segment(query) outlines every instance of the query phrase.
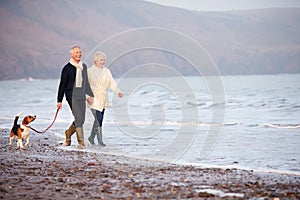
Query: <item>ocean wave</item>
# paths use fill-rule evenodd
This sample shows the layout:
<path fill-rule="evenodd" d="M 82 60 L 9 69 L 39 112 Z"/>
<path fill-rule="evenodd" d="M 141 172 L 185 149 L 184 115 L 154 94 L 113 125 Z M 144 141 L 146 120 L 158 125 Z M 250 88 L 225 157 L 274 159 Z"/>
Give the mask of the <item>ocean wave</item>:
<path fill-rule="evenodd" d="M 291 106 L 291 110 L 299 109 L 300 107 L 300 105 L 296 104 L 298 105 L 293 105 Z"/>
<path fill-rule="evenodd" d="M 189 121 L 167 121 L 169 120 L 161 121 L 154 121 L 144 120 L 136 121 L 138 120 L 132 121 L 117 121 L 109 120 L 111 121 L 106 121 L 103 123 L 112 124 L 117 124 L 126 126 L 127 125 L 135 125 L 144 126 L 155 125 L 174 126 L 188 126 L 193 125 L 201 127 L 212 126 L 234 126 L 240 124 L 236 122 L 232 122 L 214 123 L 205 122 Z"/>
<path fill-rule="evenodd" d="M 264 127 L 271 128 L 286 129 L 296 129 L 300 128 L 300 124 L 263 124 Z"/>
<path fill-rule="evenodd" d="M 37 79 L 32 77 L 27 77 L 29 78 L 23 78 L 19 80 L 21 81 L 41 81 L 41 79 Z"/>
<path fill-rule="evenodd" d="M 187 101 L 187 103 L 185 104 L 189 105 L 201 107 L 202 106 L 206 106 L 208 108 L 212 107 L 225 106 L 225 103 L 223 102 L 216 102 L 214 103 L 210 101 L 206 102 L 197 102 Z"/>
<path fill-rule="evenodd" d="M 187 105 L 198 106 L 203 106 L 209 104 L 204 102 L 205 103 L 202 102 L 197 103 L 199 102 L 193 102 L 189 101 L 188 100 Z"/>

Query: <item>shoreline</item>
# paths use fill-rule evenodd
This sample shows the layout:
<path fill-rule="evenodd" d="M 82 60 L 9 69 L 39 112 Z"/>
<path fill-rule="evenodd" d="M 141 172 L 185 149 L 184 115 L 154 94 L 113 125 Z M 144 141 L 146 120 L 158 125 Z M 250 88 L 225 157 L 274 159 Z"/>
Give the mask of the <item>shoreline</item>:
<path fill-rule="evenodd" d="M 230 168 L 212 168 L 197 166 L 173 164 L 112 155 L 105 153 L 96 153 L 59 149 L 58 138 L 47 133 L 42 135 L 31 132 L 29 146 L 24 150 L 17 150 L 15 139 L 12 149 L 8 147 L 9 137 L 9 129 L 0 129 L 1 161 L 1 173 L 0 199 L 124 199 L 185 199 L 189 198 L 196 199 L 233 199 L 269 198 L 290 199 L 300 199 L 300 176 L 291 174 L 266 173 L 250 170 Z"/>
<path fill-rule="evenodd" d="M 125 159 L 133 159 L 138 162 L 138 161 L 143 162 L 163 163 L 166 164 L 182 166 L 192 166 L 196 168 L 201 168 L 205 169 L 208 168 L 215 169 L 230 170 L 234 170 L 249 171 L 254 173 L 267 174 L 289 175 L 295 176 L 299 176 L 300 179 L 300 172 L 296 171 L 283 170 L 271 169 L 263 168 L 255 169 L 241 166 L 229 165 L 222 165 L 224 166 L 211 164 L 193 163 L 171 163 L 150 158 L 142 158 L 144 157 L 138 155 L 134 156 L 130 154 L 114 153 L 112 153 L 106 150 L 104 151 L 90 152 L 89 150 L 77 148 L 75 144 L 70 147 L 66 147 L 62 145 L 59 145 L 58 148 L 64 151 L 79 151 L 83 152 L 88 153 L 102 154 L 108 156 L 114 156 Z M 94 146 L 96 147 L 94 148 L 102 148 L 100 147 Z"/>

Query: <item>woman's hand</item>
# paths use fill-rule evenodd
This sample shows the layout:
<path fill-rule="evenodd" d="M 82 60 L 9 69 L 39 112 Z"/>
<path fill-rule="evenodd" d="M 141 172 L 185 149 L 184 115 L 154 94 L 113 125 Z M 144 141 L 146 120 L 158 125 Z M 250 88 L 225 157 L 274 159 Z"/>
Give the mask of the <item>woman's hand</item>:
<path fill-rule="evenodd" d="M 94 99 L 92 98 L 94 97 L 89 97 L 87 98 L 87 102 L 89 105 L 93 104 Z"/>
<path fill-rule="evenodd" d="M 121 92 L 119 92 L 118 95 L 120 98 L 123 97 L 123 93 Z"/>

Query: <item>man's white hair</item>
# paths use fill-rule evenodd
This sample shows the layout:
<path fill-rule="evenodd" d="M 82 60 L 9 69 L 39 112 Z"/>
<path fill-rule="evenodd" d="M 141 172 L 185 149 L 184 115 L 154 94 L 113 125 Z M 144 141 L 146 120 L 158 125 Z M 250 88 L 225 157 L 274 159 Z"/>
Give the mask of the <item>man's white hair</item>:
<path fill-rule="evenodd" d="M 71 55 L 72 54 L 74 49 L 77 48 L 82 49 L 78 46 L 73 46 L 70 50 Z"/>

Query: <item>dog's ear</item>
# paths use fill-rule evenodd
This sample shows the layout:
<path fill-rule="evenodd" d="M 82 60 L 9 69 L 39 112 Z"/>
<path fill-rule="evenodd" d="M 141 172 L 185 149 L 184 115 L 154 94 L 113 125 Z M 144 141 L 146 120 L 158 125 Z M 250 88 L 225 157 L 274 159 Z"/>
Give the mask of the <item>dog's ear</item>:
<path fill-rule="evenodd" d="M 29 123 L 28 118 L 28 116 L 24 117 L 24 118 L 22 122 L 22 124 L 28 125 L 27 124 Z"/>

